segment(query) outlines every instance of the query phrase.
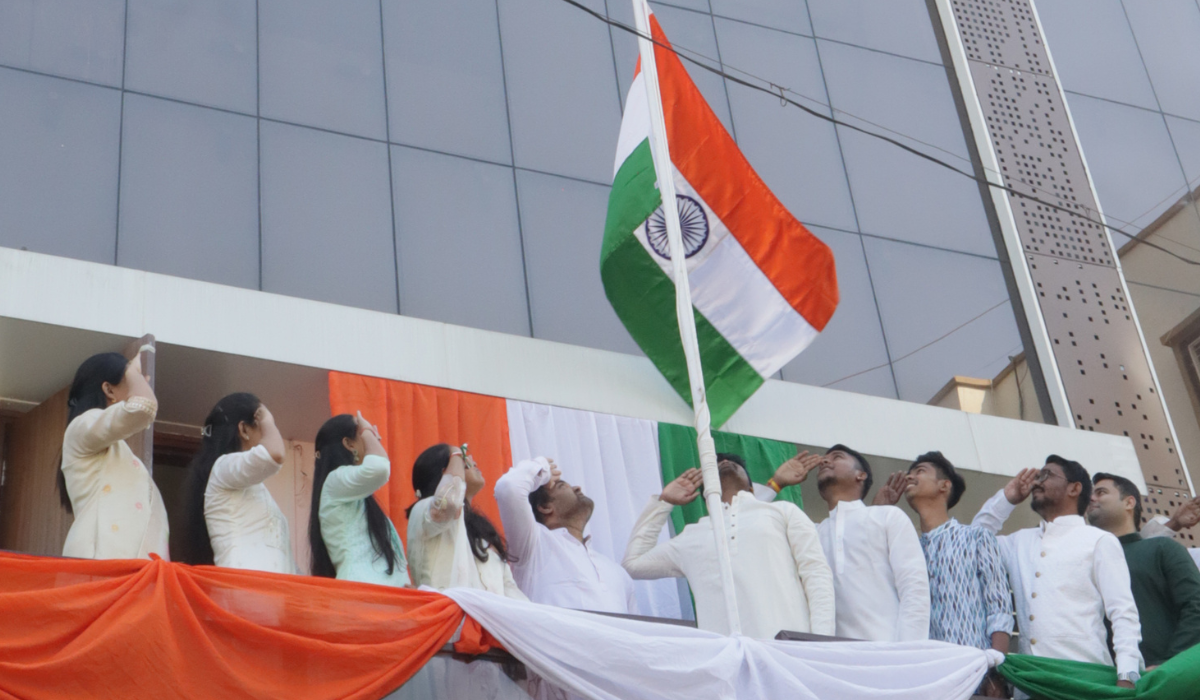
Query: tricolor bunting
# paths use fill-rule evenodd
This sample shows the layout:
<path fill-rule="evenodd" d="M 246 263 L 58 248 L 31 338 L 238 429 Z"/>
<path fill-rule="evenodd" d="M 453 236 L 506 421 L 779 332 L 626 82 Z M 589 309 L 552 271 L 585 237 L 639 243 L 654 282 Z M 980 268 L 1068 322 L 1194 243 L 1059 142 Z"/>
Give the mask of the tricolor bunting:
<path fill-rule="evenodd" d="M 835 266 L 831 250 L 790 214 L 756 173 L 691 80 L 653 14 L 650 19 L 689 278 L 707 397 L 714 426 L 721 426 L 763 383 L 810 344 L 829 321 L 839 302 Z M 601 275 L 607 297 L 633 338 L 684 400 L 692 404 L 687 368 L 680 338 L 664 214 L 652 156 L 650 107 L 639 60 L 622 119 L 601 255 Z"/>

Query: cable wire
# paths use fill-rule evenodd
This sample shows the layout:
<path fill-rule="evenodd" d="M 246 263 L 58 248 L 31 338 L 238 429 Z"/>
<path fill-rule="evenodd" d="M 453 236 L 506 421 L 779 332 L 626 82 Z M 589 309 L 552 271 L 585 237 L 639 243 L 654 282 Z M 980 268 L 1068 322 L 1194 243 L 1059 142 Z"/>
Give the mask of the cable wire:
<path fill-rule="evenodd" d="M 769 89 L 735 76 L 723 70 L 707 65 L 699 60 L 679 52 L 673 47 L 662 43 L 650 36 L 642 34 L 635 28 L 613 19 L 590 8 L 575 0 L 561 0 L 606 24 L 651 42 L 658 47 L 671 52 L 683 60 L 734 83 L 772 96 L 780 100 L 782 104 L 793 106 L 817 118 L 889 143 L 914 155 L 976 182 L 1083 220 L 1128 237 L 1135 238 L 1120 229 L 1064 206 L 1046 201 L 1003 184 L 993 182 L 962 170 L 948 163 L 888 136 L 840 120 L 832 116 L 823 114 L 786 96 L 790 91 L 762 78 L 752 77 L 777 89 Z M 1187 264 L 1200 266 L 1200 260 L 1190 259 L 1150 241 L 1139 238 L 1139 244 L 1158 250 Z M 801 96 L 805 99 L 821 104 L 818 100 Z M 738 70 L 749 77 L 753 74 Z M 869 124 L 866 119 L 854 118 Z M 925 143 L 932 148 L 944 149 Z"/>

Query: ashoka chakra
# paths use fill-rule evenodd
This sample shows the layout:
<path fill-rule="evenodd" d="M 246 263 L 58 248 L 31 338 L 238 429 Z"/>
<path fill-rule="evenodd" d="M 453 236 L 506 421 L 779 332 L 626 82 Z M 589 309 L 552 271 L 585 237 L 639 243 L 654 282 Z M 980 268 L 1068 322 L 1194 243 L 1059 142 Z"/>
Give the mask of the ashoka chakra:
<path fill-rule="evenodd" d="M 690 258 L 703 248 L 709 235 L 709 225 L 703 208 L 697 200 L 684 195 L 677 195 L 676 197 L 686 258 Z M 662 257 L 669 260 L 670 256 L 664 209 L 661 205 L 647 220 L 647 238 L 653 250 Z"/>

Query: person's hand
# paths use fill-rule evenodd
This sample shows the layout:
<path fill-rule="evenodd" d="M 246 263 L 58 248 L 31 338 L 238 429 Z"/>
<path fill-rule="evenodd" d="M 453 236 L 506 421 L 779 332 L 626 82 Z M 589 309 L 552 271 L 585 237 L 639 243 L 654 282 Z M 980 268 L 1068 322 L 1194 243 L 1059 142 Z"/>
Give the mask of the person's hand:
<path fill-rule="evenodd" d="M 546 484 L 552 489 L 561 479 L 561 472 L 553 460 L 547 459 L 550 469 L 550 479 Z"/>
<path fill-rule="evenodd" d="M 695 467 L 686 471 L 677 478 L 665 486 L 659 498 L 663 501 L 678 506 L 684 505 L 691 502 L 699 495 L 699 491 L 703 483 L 703 479 L 700 470 Z"/>
<path fill-rule="evenodd" d="M 1004 492 L 1007 499 L 1011 504 L 1016 505 L 1025 500 L 1029 495 L 1038 475 L 1038 469 L 1027 468 L 1021 470 L 1018 474 L 1009 481 L 1004 488 Z"/>
<path fill-rule="evenodd" d="M 1116 684 L 1118 687 L 1131 689 L 1135 689 L 1136 685 L 1132 681 L 1126 680 L 1118 680 Z"/>
<path fill-rule="evenodd" d="M 266 406 L 265 404 L 260 404 L 254 415 L 255 425 L 260 427 L 266 424 L 270 424 L 274 423 L 273 415 Z"/>
<path fill-rule="evenodd" d="M 816 468 L 823 460 L 823 456 L 809 453 L 797 447 L 797 455 L 789 459 L 779 466 L 772 477 L 777 485 L 782 488 L 803 482 L 812 470 Z"/>
<path fill-rule="evenodd" d="M 1149 665 L 1146 669 L 1147 674 L 1148 673 L 1152 671 L 1157 669 L 1159 666 L 1158 664 L 1150 666 Z"/>
<path fill-rule="evenodd" d="M 1166 523 L 1167 527 L 1177 532 L 1187 528 L 1191 528 L 1200 523 L 1200 495 L 1188 501 L 1182 503 Z"/>
<path fill-rule="evenodd" d="M 361 411 L 358 411 L 355 420 L 357 428 L 357 434 L 360 436 L 364 435 L 368 433 L 374 436 L 376 440 L 381 440 L 377 427 L 371 424 L 363 418 Z"/>
<path fill-rule="evenodd" d="M 908 484 L 906 472 L 898 471 L 890 475 L 885 483 L 878 492 L 873 500 L 872 505 L 896 505 L 904 494 Z"/>

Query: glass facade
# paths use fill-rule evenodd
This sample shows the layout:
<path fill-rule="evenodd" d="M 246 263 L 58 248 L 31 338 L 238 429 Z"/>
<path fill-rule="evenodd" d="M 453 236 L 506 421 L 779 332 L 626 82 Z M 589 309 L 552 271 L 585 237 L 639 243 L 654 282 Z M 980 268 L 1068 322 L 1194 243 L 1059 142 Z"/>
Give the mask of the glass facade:
<path fill-rule="evenodd" d="M 1039 0 L 1036 5 L 1095 186 L 1109 225 L 1134 235 L 1200 183 L 1200 28 L 1200 6 L 1193 0 Z M 1119 233 L 1113 235 L 1117 248 L 1130 240 Z M 1191 215 L 1200 216 L 1194 206 Z"/>
<path fill-rule="evenodd" d="M 0 3 L 0 245 L 621 352 L 639 353 L 604 298 L 598 260 L 621 112 L 638 52 L 633 37 L 559 0 L 28 0 Z M 780 373 L 787 380 L 925 403 L 954 374 L 990 378 L 1023 348 L 976 183 L 876 139 L 818 118 L 688 63 L 693 80 L 771 189 L 835 251 L 843 301 L 824 334 Z M 968 150 L 924 0 L 676 0 L 652 5 L 669 38 L 685 55 L 761 85 L 775 84 L 820 113 L 882 133 L 969 171 Z M 1038 6 L 1107 215 L 1144 226 L 1200 177 L 1200 10 L 1193 1 L 1042 0 Z M 632 25 L 628 0 L 583 0 L 593 10 Z"/>

